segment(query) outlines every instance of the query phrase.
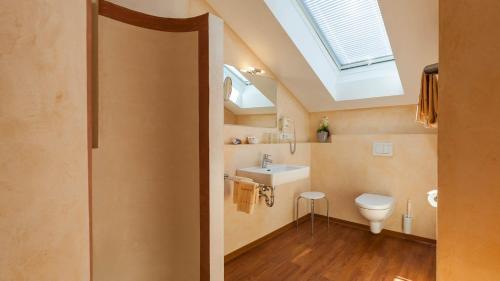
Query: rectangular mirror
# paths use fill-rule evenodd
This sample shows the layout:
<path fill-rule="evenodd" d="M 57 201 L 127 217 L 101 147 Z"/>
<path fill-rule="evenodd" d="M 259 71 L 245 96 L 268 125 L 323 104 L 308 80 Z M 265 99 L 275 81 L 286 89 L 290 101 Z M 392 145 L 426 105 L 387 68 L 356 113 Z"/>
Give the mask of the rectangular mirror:
<path fill-rule="evenodd" d="M 240 125 L 256 127 L 275 128 L 277 125 L 277 110 L 276 106 L 277 94 L 277 85 L 276 81 L 269 77 L 264 76 L 258 71 L 243 72 L 230 65 L 224 65 L 224 103 L 225 107 L 224 114 L 224 124 Z"/>

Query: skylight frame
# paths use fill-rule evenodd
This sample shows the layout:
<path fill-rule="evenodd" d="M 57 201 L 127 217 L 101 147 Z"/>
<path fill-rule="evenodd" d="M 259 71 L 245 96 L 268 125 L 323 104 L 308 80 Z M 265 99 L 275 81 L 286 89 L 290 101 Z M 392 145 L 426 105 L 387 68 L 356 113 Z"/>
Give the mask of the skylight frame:
<path fill-rule="evenodd" d="M 384 56 L 372 59 L 355 62 L 347 64 L 341 64 L 335 52 L 328 41 L 311 13 L 302 0 L 295 0 L 295 2 L 299 8 L 300 11 L 307 20 L 307 21 L 318 38 L 340 71 L 354 68 L 367 66 L 379 63 L 394 61 L 395 59 L 393 54 L 388 56 Z M 385 28 L 385 22 L 384 24 L 384 30 Z M 392 46 L 391 51 L 392 53 Z"/>

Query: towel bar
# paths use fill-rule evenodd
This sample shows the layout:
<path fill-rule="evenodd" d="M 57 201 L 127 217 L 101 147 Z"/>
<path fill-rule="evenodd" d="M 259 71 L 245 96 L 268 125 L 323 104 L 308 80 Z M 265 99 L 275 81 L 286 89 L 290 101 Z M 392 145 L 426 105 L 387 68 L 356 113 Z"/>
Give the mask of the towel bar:
<path fill-rule="evenodd" d="M 275 199 L 274 195 L 275 187 L 273 186 L 267 186 L 263 184 L 259 184 L 258 189 L 259 187 L 259 198 L 263 196 L 265 200 L 265 204 L 269 207 L 273 207 L 274 205 Z M 227 180 L 234 181 L 232 182 L 238 181 L 242 181 L 243 178 L 241 177 L 234 176 L 230 176 L 226 173 L 224 173 L 224 179 Z M 270 192 L 270 194 L 269 195 L 266 193 Z"/>
<path fill-rule="evenodd" d="M 429 65 L 428 65 L 424 67 L 424 73 L 429 74 L 438 74 L 439 70 L 439 64 L 437 63 Z"/>

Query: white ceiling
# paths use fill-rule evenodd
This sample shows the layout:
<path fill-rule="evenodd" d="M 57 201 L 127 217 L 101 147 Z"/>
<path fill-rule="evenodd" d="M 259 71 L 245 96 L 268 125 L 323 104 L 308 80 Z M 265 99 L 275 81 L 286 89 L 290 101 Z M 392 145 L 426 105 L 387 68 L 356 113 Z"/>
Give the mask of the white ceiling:
<path fill-rule="evenodd" d="M 400 96 L 386 97 L 346 101 L 334 101 L 332 97 L 273 15 L 269 10 L 263 0 L 207 0 L 210 4 L 224 20 L 245 42 L 276 76 L 300 101 L 311 112 L 408 104 L 417 104 L 420 84 L 420 74 L 424 66 L 438 61 L 438 0 L 378 0 L 383 15 L 404 90 L 404 95 Z"/>

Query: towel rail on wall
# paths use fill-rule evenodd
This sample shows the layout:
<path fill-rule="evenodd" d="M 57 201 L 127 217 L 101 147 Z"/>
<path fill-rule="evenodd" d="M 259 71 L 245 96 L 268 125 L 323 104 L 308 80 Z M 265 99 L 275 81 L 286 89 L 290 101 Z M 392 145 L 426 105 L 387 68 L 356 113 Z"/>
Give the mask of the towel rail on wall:
<path fill-rule="evenodd" d="M 259 198 L 263 196 L 265 200 L 265 204 L 269 207 L 273 207 L 274 205 L 275 199 L 274 195 L 275 187 L 273 186 L 269 186 L 262 184 L 258 183 L 259 193 Z M 224 174 L 224 179 L 227 180 L 235 182 L 240 181 L 244 181 L 245 178 L 234 176 L 230 176 L 229 174 L 225 173 Z"/>
<path fill-rule="evenodd" d="M 439 64 L 437 63 L 429 65 L 428 65 L 424 67 L 424 73 L 427 74 L 438 74 L 439 70 Z"/>

